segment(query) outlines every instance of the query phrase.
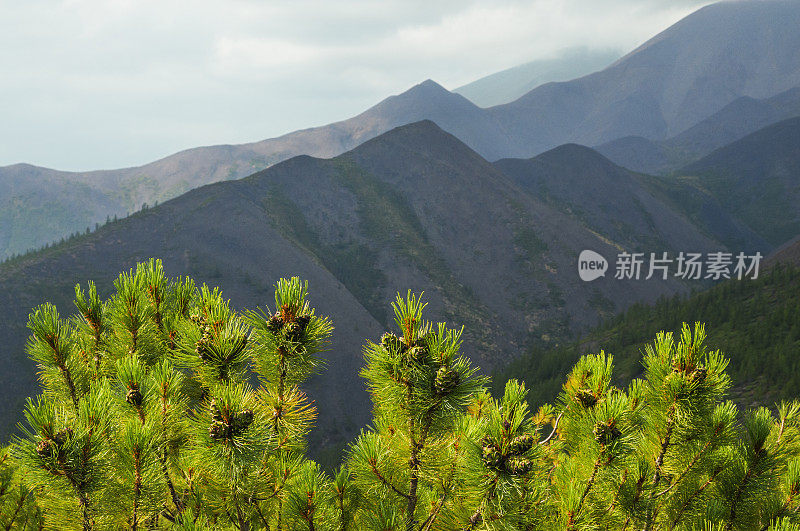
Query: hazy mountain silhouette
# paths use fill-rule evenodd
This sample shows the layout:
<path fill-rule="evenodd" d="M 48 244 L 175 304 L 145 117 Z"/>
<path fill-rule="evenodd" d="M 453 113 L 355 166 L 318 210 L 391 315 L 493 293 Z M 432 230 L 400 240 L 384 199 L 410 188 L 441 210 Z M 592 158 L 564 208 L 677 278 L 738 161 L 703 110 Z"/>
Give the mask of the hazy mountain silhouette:
<path fill-rule="evenodd" d="M 460 94 L 482 108 L 511 102 L 540 85 L 549 82 L 567 81 L 603 69 L 621 57 L 621 53 L 610 50 L 596 50 L 583 47 L 560 50 L 554 57 L 528 62 L 484 77 L 453 90 L 453 92 Z"/>
<path fill-rule="evenodd" d="M 620 246 L 629 249 L 647 248 L 678 252 L 693 248 L 707 248 L 711 238 L 738 250 L 767 250 L 769 244 L 723 208 L 713 195 L 687 182 L 639 174 L 616 165 L 597 152 L 585 146 L 566 144 L 531 159 L 502 159 L 494 165 L 514 179 L 522 188 Z"/>
<path fill-rule="evenodd" d="M 716 113 L 672 138 L 660 141 L 649 140 L 641 137 L 626 137 L 598 146 L 597 150 L 618 164 L 630 169 L 647 173 L 668 173 L 699 159 L 715 150 L 769 125 L 796 116 L 800 116 L 800 86 L 769 98 L 759 100 L 748 97 L 742 97 L 735 100 Z"/>

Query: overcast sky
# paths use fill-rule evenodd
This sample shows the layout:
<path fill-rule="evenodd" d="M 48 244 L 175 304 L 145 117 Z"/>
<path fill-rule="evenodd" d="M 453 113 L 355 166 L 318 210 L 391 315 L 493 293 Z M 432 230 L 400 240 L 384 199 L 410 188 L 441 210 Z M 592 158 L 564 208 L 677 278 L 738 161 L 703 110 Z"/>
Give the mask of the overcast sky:
<path fill-rule="evenodd" d="M 686 0 L 530 0 L 526 1 L 406 0 L 179 1 L 159 0 L 0 0 L 0 166 L 20 162 L 68 170 L 114 168 L 142 164 L 192 146 L 249 142 L 350 117 L 383 99 L 430 77 L 450 90 L 483 76 L 527 61 L 554 56 L 562 48 L 582 46 L 629 51 L 708 1 Z"/>

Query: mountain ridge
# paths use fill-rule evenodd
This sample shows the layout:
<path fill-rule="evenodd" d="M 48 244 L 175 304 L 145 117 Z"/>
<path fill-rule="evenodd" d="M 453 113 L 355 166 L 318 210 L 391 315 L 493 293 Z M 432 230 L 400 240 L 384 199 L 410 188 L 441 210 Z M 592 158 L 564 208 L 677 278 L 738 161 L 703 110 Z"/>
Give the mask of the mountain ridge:
<path fill-rule="evenodd" d="M 688 289 L 681 281 L 599 279 L 589 286 L 581 281 L 574 269 L 579 251 L 589 248 L 611 257 L 617 251 L 604 236 L 524 190 L 500 170 L 430 120 L 397 128 L 331 160 L 299 155 L 243 179 L 207 185 L 57 246 L 0 265 L 0 304 L 9 309 L 0 325 L 0 386 L 17 400 L 35 393 L 34 369 L 24 356 L 25 316 L 36 305 L 50 299 L 66 316 L 74 311 L 70 303 L 75 283 L 95 280 L 102 294 L 107 294 L 115 276 L 149 257 L 161 257 L 169 276 L 186 275 L 219 287 L 234 308 L 254 308 L 269 300 L 270 285 L 279 278 L 298 275 L 309 281 L 312 302 L 322 314 L 331 315 L 336 329 L 326 373 L 310 382 L 307 390 L 320 407 L 320 444 L 349 439 L 368 417 L 369 400 L 357 375 L 365 339 L 376 340 L 391 320 L 387 310 L 397 291 L 425 291 L 431 318 L 465 326 L 464 351 L 487 370 L 511 358 L 527 344 L 553 344 L 597 322 L 603 316 L 633 304 Z M 0 406 L 0 418 L 11 427 L 22 405 L 10 399 Z M 699 234 L 692 237 L 717 250 L 721 245 Z"/>

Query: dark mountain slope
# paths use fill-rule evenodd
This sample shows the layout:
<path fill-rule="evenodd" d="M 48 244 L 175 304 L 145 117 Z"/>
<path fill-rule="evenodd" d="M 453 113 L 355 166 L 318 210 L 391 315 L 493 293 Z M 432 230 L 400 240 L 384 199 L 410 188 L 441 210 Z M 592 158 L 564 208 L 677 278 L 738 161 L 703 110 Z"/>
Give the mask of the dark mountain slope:
<path fill-rule="evenodd" d="M 752 250 L 766 248 L 765 242 L 724 211 L 712 197 L 696 187 L 671 179 L 664 179 L 638 174 L 616 165 L 592 149 L 568 143 L 531 159 L 504 159 L 494 163 L 497 167 L 513 178 L 522 188 L 624 248 L 640 250 L 646 248 L 674 252 L 696 249 L 710 251 L 723 242 L 732 248 Z"/>
<path fill-rule="evenodd" d="M 666 141 L 666 148 L 676 150 L 681 150 L 698 158 L 776 122 L 800 115 L 800 86 L 770 98 L 759 100 L 747 97 L 737 99 L 707 119 Z"/>
<path fill-rule="evenodd" d="M 666 173 L 672 168 L 682 166 L 693 160 L 683 151 L 671 152 L 664 145 L 666 141 L 651 140 L 638 136 L 626 136 L 594 147 L 595 150 L 616 164 L 634 171 L 656 175 Z"/>
<path fill-rule="evenodd" d="M 432 318 L 466 326 L 464 351 L 487 369 L 515 356 L 526 344 L 554 344 L 597 322 L 601 315 L 687 288 L 675 280 L 619 281 L 607 276 L 588 285 L 580 281 L 574 267 L 580 250 L 590 248 L 610 257 L 617 251 L 602 234 L 594 233 L 569 216 L 531 196 L 484 159 L 428 120 L 395 129 L 341 156 L 326 161 L 302 155 L 241 180 L 206 186 L 56 247 L 0 265 L 0 304 L 5 308 L 0 326 L 0 387 L 10 394 L 0 410 L 5 426 L 12 426 L 21 409 L 21 399 L 35 391 L 32 368 L 23 355 L 25 317 L 32 307 L 48 299 L 58 304 L 63 314 L 72 312 L 69 302 L 74 284 L 94 279 L 106 293 L 118 273 L 151 256 L 163 257 L 169 275 L 187 275 L 220 287 L 236 308 L 262 306 L 268 299 L 272 283 L 281 276 L 298 275 L 309 280 L 315 306 L 332 316 L 336 329 L 327 371 L 310 383 L 309 392 L 318 402 L 323 437 L 328 441 L 350 437 L 367 420 L 368 400 L 357 374 L 364 339 L 378 337 L 387 320 L 388 305 L 396 291 L 425 290 Z M 686 235 L 699 243 L 702 236 Z M 643 249 L 647 242 L 632 242 Z"/>
<path fill-rule="evenodd" d="M 679 174 L 698 177 L 700 185 L 714 195 L 723 207 L 741 220 L 772 245 L 777 246 L 795 237 L 800 231 L 800 210 L 797 205 L 800 200 L 800 187 L 797 182 L 800 171 L 800 117 L 783 121 L 763 129 L 729 145 L 717 150 L 700 160 L 680 170 Z"/>

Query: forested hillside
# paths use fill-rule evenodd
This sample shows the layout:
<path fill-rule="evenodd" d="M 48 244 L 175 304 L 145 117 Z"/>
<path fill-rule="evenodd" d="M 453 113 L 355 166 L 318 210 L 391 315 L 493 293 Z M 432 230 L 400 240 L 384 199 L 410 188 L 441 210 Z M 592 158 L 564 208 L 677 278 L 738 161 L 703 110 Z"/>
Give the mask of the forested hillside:
<path fill-rule="evenodd" d="M 566 344 L 554 349 L 535 349 L 511 363 L 495 375 L 495 391 L 500 392 L 502 383 L 510 376 L 519 377 L 530 386 L 536 403 L 551 400 L 560 390 L 562 376 L 581 355 L 601 349 L 615 356 L 618 383 L 623 384 L 640 375 L 643 369 L 639 361 L 645 345 L 660 331 L 678 331 L 683 322 L 703 322 L 707 324 L 710 341 L 730 358 L 729 371 L 733 380 L 732 397 L 743 406 L 772 405 L 775 401 L 800 396 L 800 359 L 797 354 L 800 343 L 800 268 L 791 264 L 779 264 L 762 273 L 757 280 L 728 280 L 702 292 L 662 299 L 653 305 L 637 304 L 592 331 L 579 343 Z"/>

